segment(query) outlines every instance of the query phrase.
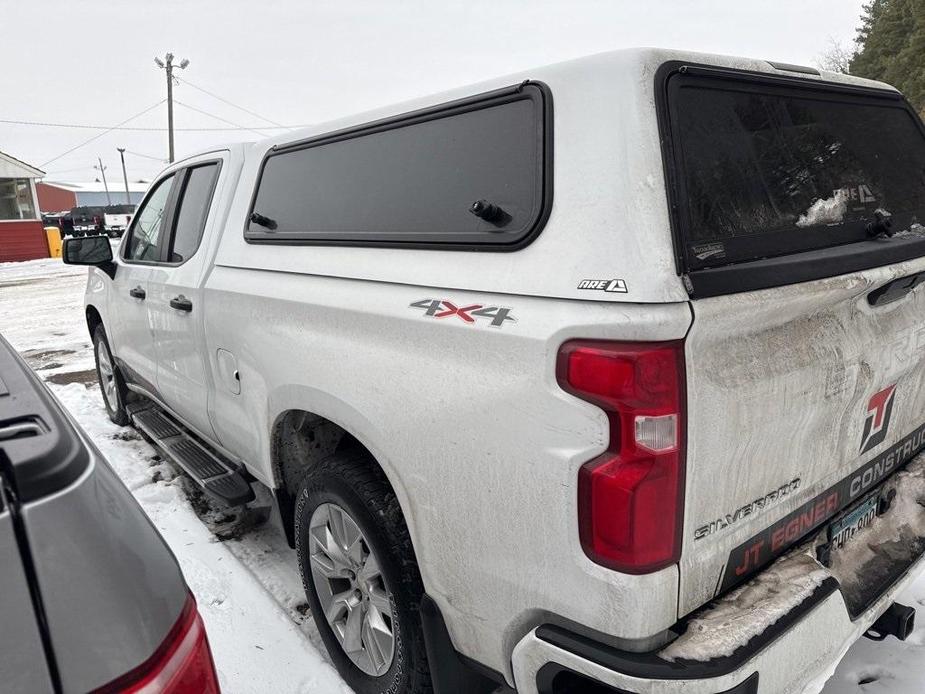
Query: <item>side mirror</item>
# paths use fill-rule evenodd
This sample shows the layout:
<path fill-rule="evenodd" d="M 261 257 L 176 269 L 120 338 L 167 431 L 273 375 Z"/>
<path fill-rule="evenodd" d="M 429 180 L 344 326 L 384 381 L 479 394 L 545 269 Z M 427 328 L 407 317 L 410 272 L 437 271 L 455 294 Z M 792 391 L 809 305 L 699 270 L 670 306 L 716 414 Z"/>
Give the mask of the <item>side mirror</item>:
<path fill-rule="evenodd" d="M 103 266 L 110 264 L 113 259 L 112 250 L 108 236 L 92 236 L 90 237 L 69 237 L 64 240 L 63 247 L 62 259 L 65 264 L 80 265 Z"/>

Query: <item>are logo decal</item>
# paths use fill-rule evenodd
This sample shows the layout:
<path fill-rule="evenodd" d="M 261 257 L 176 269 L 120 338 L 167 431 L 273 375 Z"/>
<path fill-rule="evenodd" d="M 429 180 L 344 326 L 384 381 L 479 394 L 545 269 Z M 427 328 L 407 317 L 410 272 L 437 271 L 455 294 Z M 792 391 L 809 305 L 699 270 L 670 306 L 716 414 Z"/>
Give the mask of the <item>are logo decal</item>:
<path fill-rule="evenodd" d="M 628 293 L 626 282 L 622 279 L 597 280 L 587 279 L 579 282 L 577 289 L 584 290 L 598 290 L 615 293 Z"/>
<path fill-rule="evenodd" d="M 896 383 L 874 394 L 869 400 L 860 450 L 862 454 L 870 450 L 884 441 L 888 431 L 894 400 Z"/>
<path fill-rule="evenodd" d="M 410 304 L 410 307 L 424 309 L 424 315 L 438 319 L 456 318 L 468 324 L 474 324 L 478 321 L 486 322 L 492 327 L 501 327 L 508 321 L 517 322 L 511 314 L 512 308 L 478 304 L 462 305 L 446 300 L 425 299 Z"/>
<path fill-rule="evenodd" d="M 869 186 L 864 183 L 856 187 L 847 187 L 839 189 L 833 191 L 833 196 L 836 196 L 842 192 L 849 201 L 858 201 L 863 204 L 876 202 L 876 198 L 873 194 Z"/>

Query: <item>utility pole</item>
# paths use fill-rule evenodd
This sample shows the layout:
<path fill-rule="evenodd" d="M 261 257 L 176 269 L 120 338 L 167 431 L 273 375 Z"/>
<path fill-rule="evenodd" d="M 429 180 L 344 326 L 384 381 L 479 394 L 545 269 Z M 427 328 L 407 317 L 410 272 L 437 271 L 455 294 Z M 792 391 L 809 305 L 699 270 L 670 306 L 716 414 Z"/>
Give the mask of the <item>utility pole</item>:
<path fill-rule="evenodd" d="M 168 133 L 169 163 L 174 163 L 174 138 L 173 115 L 173 69 L 176 67 L 180 69 L 185 69 L 189 64 L 189 60 L 185 59 L 181 60 L 179 64 L 175 66 L 173 62 L 174 58 L 173 54 L 168 52 L 163 60 L 157 57 L 154 59 L 157 66 L 166 71 L 167 87 L 168 121 Z"/>
<path fill-rule="evenodd" d="M 125 163 L 124 156 L 125 148 L 117 148 L 120 154 L 124 182 L 125 188 L 125 192 L 126 204 L 131 204 L 131 199 L 130 195 Z"/>
<path fill-rule="evenodd" d="M 98 166 L 94 167 L 100 171 L 102 176 L 103 181 L 107 199 L 107 205 L 112 205 L 107 181 L 105 175 L 105 167 L 102 163 L 101 158 L 98 157 Z"/>

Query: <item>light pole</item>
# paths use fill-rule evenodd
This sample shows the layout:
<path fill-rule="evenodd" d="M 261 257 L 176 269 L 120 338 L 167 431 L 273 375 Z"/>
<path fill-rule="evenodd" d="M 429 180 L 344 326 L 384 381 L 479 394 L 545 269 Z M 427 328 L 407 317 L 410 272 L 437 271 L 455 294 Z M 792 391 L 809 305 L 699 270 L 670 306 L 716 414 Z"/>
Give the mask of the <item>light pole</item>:
<path fill-rule="evenodd" d="M 112 205 L 107 181 L 105 175 L 105 167 L 102 163 L 101 158 L 98 157 L 98 166 L 94 166 L 94 168 L 100 171 L 102 176 L 103 181 L 107 199 L 107 205 Z"/>
<path fill-rule="evenodd" d="M 165 70 L 167 81 L 168 123 L 169 163 L 173 163 L 174 159 L 174 140 L 173 117 L 173 100 L 172 96 L 173 82 L 173 70 L 176 66 L 180 69 L 185 69 L 189 64 L 189 60 L 185 59 L 181 60 L 179 64 L 175 66 L 173 63 L 174 57 L 172 53 L 168 52 L 163 61 L 159 58 L 155 57 L 155 62 L 158 67 Z"/>
<path fill-rule="evenodd" d="M 128 183 L 125 162 L 124 158 L 125 148 L 117 148 L 120 154 L 125 190 L 126 204 L 131 204 L 131 200 Z"/>

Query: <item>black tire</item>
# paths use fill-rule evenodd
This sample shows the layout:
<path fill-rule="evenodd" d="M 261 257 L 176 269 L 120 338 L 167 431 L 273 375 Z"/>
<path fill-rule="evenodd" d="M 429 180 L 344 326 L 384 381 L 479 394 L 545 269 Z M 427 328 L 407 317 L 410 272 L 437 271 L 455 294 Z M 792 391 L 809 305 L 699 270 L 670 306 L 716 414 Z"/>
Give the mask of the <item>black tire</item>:
<path fill-rule="evenodd" d="M 408 531 L 398 502 L 384 475 L 369 454 L 364 449 L 337 453 L 314 465 L 304 479 L 298 494 L 295 511 L 295 538 L 300 570 L 306 595 L 319 632 L 333 663 L 340 674 L 357 694 L 432 694 L 433 690 L 427 659 L 420 614 L 423 586 Z M 344 651 L 326 619 L 314 585 L 310 562 L 309 526 L 316 507 L 327 503 L 337 504 L 349 514 L 363 533 L 371 550 L 378 559 L 382 574 L 392 594 L 392 627 L 395 643 L 391 667 L 378 677 L 364 673 Z"/>
<path fill-rule="evenodd" d="M 128 414 L 125 409 L 129 394 L 122 377 L 113 359 L 104 327 L 101 323 L 95 329 L 92 335 L 97 375 L 103 401 L 109 417 L 112 422 L 120 426 L 126 426 L 129 422 Z M 105 350 L 108 355 L 112 370 L 114 385 L 114 398 L 107 397 L 105 383 L 106 377 L 100 363 L 100 350 Z M 111 404 L 110 399 L 115 400 Z"/>

